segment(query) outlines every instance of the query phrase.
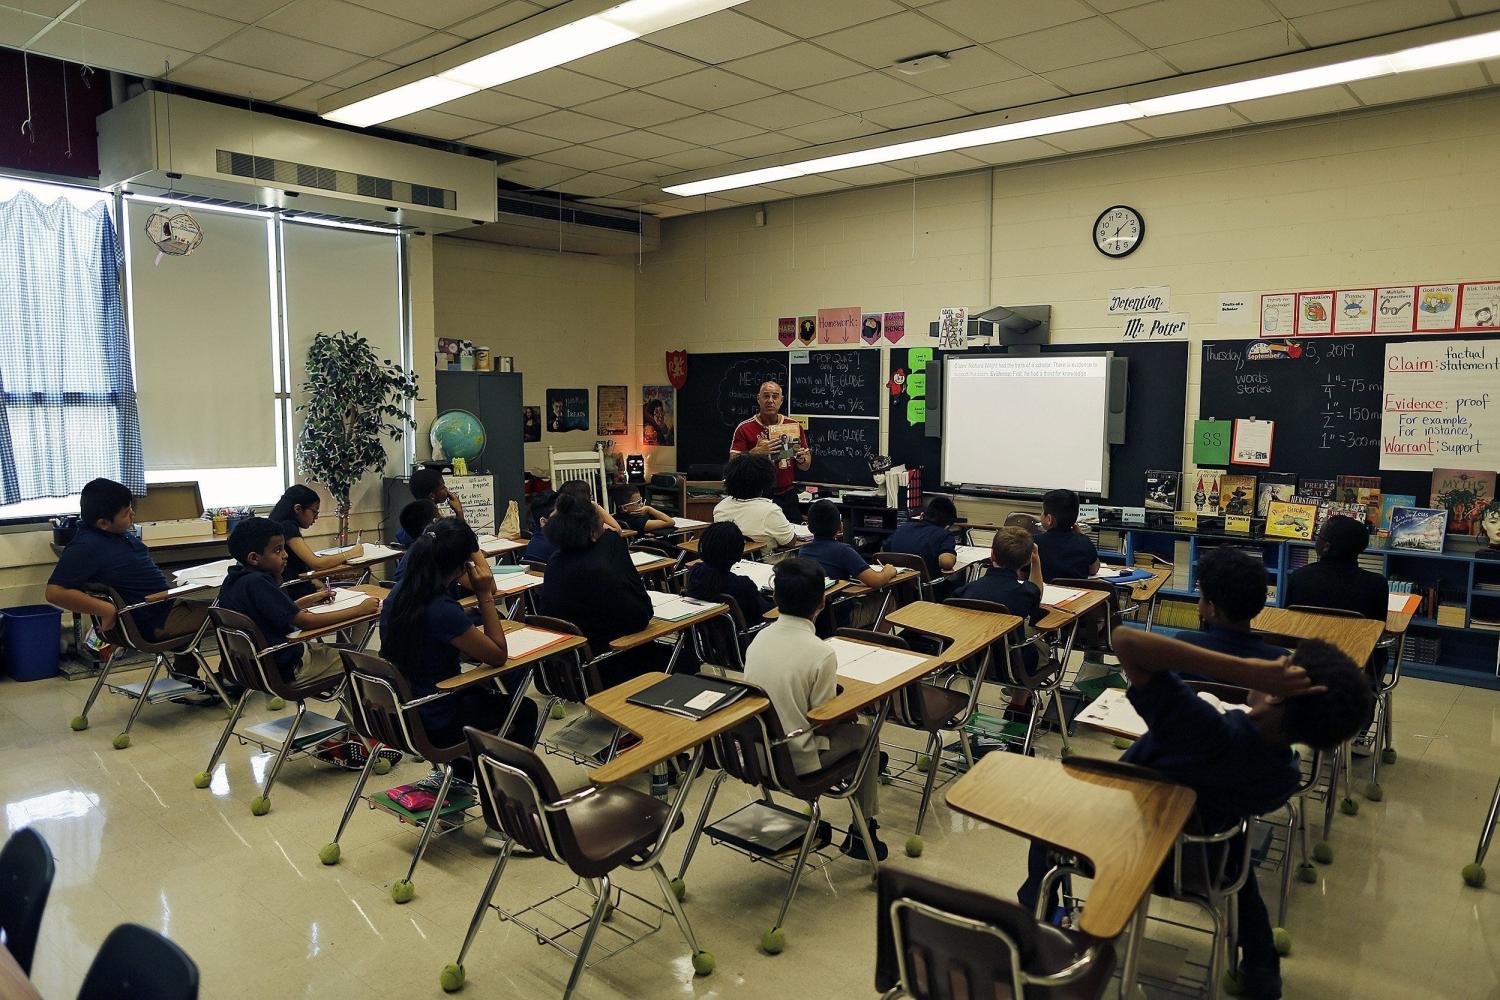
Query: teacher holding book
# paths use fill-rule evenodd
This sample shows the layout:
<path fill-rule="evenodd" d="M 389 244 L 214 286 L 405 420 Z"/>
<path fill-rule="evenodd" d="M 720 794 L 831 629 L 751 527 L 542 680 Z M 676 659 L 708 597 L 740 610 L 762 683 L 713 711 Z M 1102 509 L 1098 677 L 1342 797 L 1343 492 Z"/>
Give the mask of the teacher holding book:
<path fill-rule="evenodd" d="M 760 386 L 757 400 L 759 409 L 756 415 L 741 422 L 733 433 L 730 454 L 750 453 L 769 457 L 776 467 L 776 480 L 770 497 L 783 511 L 791 523 L 802 523 L 802 518 L 795 485 L 796 470 L 806 471 L 810 466 L 812 458 L 805 431 L 800 423 L 779 413 L 783 400 L 783 389 L 774 381 L 767 381 Z"/>

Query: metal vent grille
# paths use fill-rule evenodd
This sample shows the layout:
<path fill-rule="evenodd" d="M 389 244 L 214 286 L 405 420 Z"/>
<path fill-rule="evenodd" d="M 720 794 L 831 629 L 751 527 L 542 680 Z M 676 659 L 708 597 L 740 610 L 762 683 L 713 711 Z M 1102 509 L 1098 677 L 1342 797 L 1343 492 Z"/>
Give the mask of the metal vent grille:
<path fill-rule="evenodd" d="M 498 208 L 501 214 L 519 215 L 597 228 L 602 228 L 626 233 L 641 234 L 643 222 L 637 217 L 599 213 L 565 202 L 561 204 L 552 201 L 536 200 L 508 196 L 501 194 L 498 198 Z"/>
<path fill-rule="evenodd" d="M 255 179 L 267 183 L 317 189 L 411 205 L 457 211 L 457 196 L 455 191 L 411 182 L 383 178 L 220 149 L 216 153 L 217 171 L 222 174 Z"/>

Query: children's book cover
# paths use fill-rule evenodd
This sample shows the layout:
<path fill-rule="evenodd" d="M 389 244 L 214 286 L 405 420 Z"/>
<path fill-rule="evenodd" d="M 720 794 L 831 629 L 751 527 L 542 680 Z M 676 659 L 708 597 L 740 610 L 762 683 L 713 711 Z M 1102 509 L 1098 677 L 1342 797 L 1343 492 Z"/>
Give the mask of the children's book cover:
<path fill-rule="evenodd" d="M 1193 490 L 1190 496 L 1184 498 L 1184 509 L 1207 515 L 1216 515 L 1220 513 L 1220 486 L 1223 475 L 1221 471 L 1200 469 L 1193 476 Z"/>
<path fill-rule="evenodd" d="M 1442 551 L 1446 532 L 1449 512 L 1442 508 L 1427 508 L 1395 507 L 1392 512 L 1389 542 L 1389 547 L 1439 552 Z"/>
<path fill-rule="evenodd" d="M 1289 501 L 1297 492 L 1295 473 L 1263 473 L 1259 478 L 1256 509 L 1257 516 L 1267 516 L 1270 501 L 1275 500 Z"/>
<path fill-rule="evenodd" d="M 1381 491 L 1379 476 L 1345 476 L 1338 476 L 1337 501 L 1344 503 L 1358 503 L 1366 509 L 1366 525 L 1374 526 L 1378 521 L 1380 513 L 1380 499 Z"/>
<path fill-rule="evenodd" d="M 1391 512 L 1397 507 L 1416 508 L 1416 499 L 1413 495 L 1390 494 L 1382 494 L 1380 512 L 1377 530 L 1383 534 L 1388 532 L 1390 528 Z"/>
<path fill-rule="evenodd" d="M 1251 475 L 1235 475 L 1223 475 L 1220 487 L 1220 499 L 1219 512 L 1228 515 L 1251 515 L 1255 514 L 1256 477 Z"/>
<path fill-rule="evenodd" d="M 1458 534 L 1475 534 L 1485 509 L 1495 500 L 1496 472 L 1446 469 L 1434 469 L 1432 476 L 1432 491 L 1430 507 L 1448 510 L 1448 531 Z"/>
<path fill-rule="evenodd" d="M 1178 500 L 1181 484 L 1181 473 L 1174 470 L 1148 470 L 1145 475 L 1145 508 L 1155 510 L 1176 511 L 1178 507 Z"/>
<path fill-rule="evenodd" d="M 1266 536 L 1309 540 L 1313 537 L 1319 508 L 1314 504 L 1301 504 L 1280 500 L 1272 500 L 1269 504 L 1266 520 L 1265 532 Z"/>
<path fill-rule="evenodd" d="M 1320 531 L 1330 516 L 1346 516 L 1358 521 L 1366 521 L 1368 514 L 1367 510 L 1363 505 L 1355 503 L 1344 503 L 1336 501 L 1320 504 L 1316 530 Z"/>
<path fill-rule="evenodd" d="M 1320 478 L 1301 478 L 1296 495 L 1315 498 L 1319 501 L 1332 501 L 1336 499 L 1337 483 L 1336 479 Z"/>

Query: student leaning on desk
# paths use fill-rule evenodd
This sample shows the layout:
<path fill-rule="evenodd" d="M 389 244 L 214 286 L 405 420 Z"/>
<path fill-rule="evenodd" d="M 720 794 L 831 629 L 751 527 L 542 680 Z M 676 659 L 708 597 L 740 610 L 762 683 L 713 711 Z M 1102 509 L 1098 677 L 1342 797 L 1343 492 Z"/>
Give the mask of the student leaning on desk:
<path fill-rule="evenodd" d="M 296 484 L 286 490 L 267 517 L 281 527 L 288 556 L 284 575 L 291 580 L 296 580 L 305 573 L 312 571 L 334 569 L 363 554 L 364 546 L 359 543 L 331 555 L 318 555 L 303 536 L 303 532 L 311 528 L 319 516 L 320 498 L 314 490 L 302 484 Z M 311 594 L 319 587 L 312 581 L 299 581 L 288 586 L 288 595 L 298 598 Z"/>

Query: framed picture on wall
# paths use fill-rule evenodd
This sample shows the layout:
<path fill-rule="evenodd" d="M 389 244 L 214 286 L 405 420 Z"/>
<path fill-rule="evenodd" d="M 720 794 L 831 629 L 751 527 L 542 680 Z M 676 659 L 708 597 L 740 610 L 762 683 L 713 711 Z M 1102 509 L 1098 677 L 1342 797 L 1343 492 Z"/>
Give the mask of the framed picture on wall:
<path fill-rule="evenodd" d="M 642 443 L 646 446 L 675 446 L 674 390 L 671 385 L 642 385 L 643 406 Z"/>
<path fill-rule="evenodd" d="M 589 395 L 587 388 L 574 388 L 556 389 L 548 388 L 546 392 L 546 428 L 549 432 L 586 431 L 590 428 Z"/>
<path fill-rule="evenodd" d="M 628 434 L 628 387 L 623 385 L 598 385 L 596 390 L 597 396 L 597 416 L 598 422 L 597 433 L 602 436 L 623 436 Z"/>

